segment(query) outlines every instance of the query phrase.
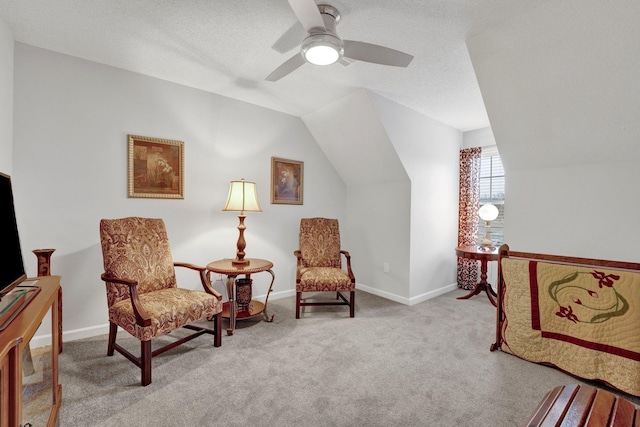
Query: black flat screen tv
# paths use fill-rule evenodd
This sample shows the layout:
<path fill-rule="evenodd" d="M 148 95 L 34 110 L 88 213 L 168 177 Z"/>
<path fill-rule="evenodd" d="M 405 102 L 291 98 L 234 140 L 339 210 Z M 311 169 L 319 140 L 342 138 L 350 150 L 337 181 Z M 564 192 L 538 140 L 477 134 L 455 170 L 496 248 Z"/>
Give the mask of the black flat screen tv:
<path fill-rule="evenodd" d="M 8 175 L 0 173 L 0 242 L 3 254 L 0 258 L 0 331 L 4 330 L 19 313 L 24 309 L 41 289 L 33 282 L 29 286 L 21 285 L 27 279 L 21 249 L 15 212 L 11 181 Z"/>
<path fill-rule="evenodd" d="M 0 299 L 26 279 L 26 275 L 19 238 L 12 188 L 11 177 L 0 172 L 0 243 L 3 249 L 3 255 L 0 255 L 1 262 L 0 269 Z"/>

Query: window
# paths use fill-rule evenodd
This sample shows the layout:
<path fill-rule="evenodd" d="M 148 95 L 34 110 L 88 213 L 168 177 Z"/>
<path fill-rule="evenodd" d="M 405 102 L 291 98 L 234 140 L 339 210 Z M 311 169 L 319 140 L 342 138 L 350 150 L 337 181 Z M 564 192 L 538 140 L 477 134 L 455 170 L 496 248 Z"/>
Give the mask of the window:
<path fill-rule="evenodd" d="M 480 172 L 480 206 L 488 203 L 492 203 L 498 208 L 499 214 L 496 220 L 490 223 L 490 237 L 494 245 L 501 245 L 504 241 L 503 231 L 504 209 L 505 179 L 504 170 L 501 159 L 496 146 L 490 146 L 488 147 L 482 147 L 482 152 Z M 485 235 L 485 222 L 478 217 L 478 242 L 482 241 Z"/>

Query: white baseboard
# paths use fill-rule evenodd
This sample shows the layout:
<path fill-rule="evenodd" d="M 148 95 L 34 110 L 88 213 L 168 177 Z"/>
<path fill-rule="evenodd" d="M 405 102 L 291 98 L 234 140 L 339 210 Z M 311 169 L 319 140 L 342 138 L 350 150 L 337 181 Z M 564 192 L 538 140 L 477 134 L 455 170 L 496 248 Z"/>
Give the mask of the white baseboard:
<path fill-rule="evenodd" d="M 291 289 L 289 290 L 277 292 L 271 292 L 270 296 L 268 297 L 272 300 L 275 300 L 293 296 L 295 296 L 295 289 Z M 256 296 L 255 299 L 262 301 L 266 300 L 265 299 L 265 295 L 259 295 L 261 296 Z"/>
<path fill-rule="evenodd" d="M 356 284 L 356 289 L 369 293 L 397 302 L 407 305 L 413 305 L 438 296 L 451 291 L 457 288 L 456 283 L 444 287 L 409 299 L 408 298 L 399 296 L 395 294 L 384 291 L 361 284 Z M 272 292 L 269 298 L 273 300 L 282 298 L 295 296 L 295 289 L 278 292 Z M 263 302 L 266 295 L 258 295 L 253 298 Z"/>
<path fill-rule="evenodd" d="M 456 289 L 457 285 L 455 283 L 436 290 L 432 291 L 410 298 L 403 297 L 362 284 L 355 285 L 357 289 L 400 303 L 407 305 L 414 305 L 438 296 Z M 63 332 L 62 342 L 68 342 L 91 337 L 108 334 L 109 330 L 109 323 L 105 324 Z M 50 345 L 51 341 L 51 334 L 47 334 L 34 337 L 31 341 L 31 346 L 34 348 Z M 286 291 L 272 292 L 269 297 L 272 300 L 295 296 L 295 289 L 285 290 Z M 264 302 L 266 295 L 258 295 L 253 298 Z"/>
<path fill-rule="evenodd" d="M 384 291 L 361 284 L 357 284 L 357 289 L 397 302 L 407 305 L 414 305 L 425 301 L 451 291 L 458 287 L 455 283 L 411 298 L 403 297 Z"/>
<path fill-rule="evenodd" d="M 109 323 L 104 323 L 106 324 L 91 327 L 78 329 L 70 331 L 63 332 L 63 342 L 68 341 L 73 341 L 81 339 L 86 338 L 92 337 L 100 335 L 105 335 L 109 333 Z"/>
<path fill-rule="evenodd" d="M 457 289 L 457 285 L 458 284 L 454 283 L 443 287 L 411 298 L 409 305 L 414 305 L 436 297 L 454 290 Z"/>
<path fill-rule="evenodd" d="M 356 284 L 356 289 L 364 291 L 393 301 L 407 305 L 411 305 L 409 299 L 384 291 L 365 285 L 361 284 Z"/>
<path fill-rule="evenodd" d="M 63 331 L 62 341 L 65 342 L 73 341 L 85 338 L 108 334 L 109 330 L 109 325 L 107 322 L 106 324 L 85 328 L 68 331 Z M 36 348 L 51 345 L 52 339 L 52 334 L 45 334 L 43 335 L 37 335 L 33 337 L 29 343 L 31 348 Z"/>

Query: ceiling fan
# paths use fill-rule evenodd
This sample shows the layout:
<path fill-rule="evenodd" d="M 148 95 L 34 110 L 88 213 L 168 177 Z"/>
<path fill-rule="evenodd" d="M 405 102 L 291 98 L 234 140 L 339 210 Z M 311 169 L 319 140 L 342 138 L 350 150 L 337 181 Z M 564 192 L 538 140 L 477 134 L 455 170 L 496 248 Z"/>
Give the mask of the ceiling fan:
<path fill-rule="evenodd" d="M 412 60 L 414 56 L 390 48 L 363 42 L 342 39 L 337 35 L 336 26 L 340 20 L 340 13 L 335 7 L 325 4 L 316 5 L 315 0 L 288 0 L 291 7 L 307 34 L 302 42 L 300 52 L 287 60 L 266 77 L 266 81 L 276 81 L 287 75 L 308 62 L 317 65 L 329 65 L 338 61 L 355 60 L 391 66 L 407 67 Z"/>

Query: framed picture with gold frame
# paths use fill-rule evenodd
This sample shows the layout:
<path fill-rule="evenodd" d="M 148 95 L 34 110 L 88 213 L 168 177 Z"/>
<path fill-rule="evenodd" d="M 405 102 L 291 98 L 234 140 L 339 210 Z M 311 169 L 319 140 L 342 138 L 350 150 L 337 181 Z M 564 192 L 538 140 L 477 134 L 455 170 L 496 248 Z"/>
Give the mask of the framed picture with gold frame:
<path fill-rule="evenodd" d="M 303 205 L 303 186 L 304 164 L 302 161 L 298 161 L 272 157 L 271 160 L 271 204 L 282 204 Z"/>
<path fill-rule="evenodd" d="M 140 198 L 184 199 L 184 143 L 180 141 L 170 140 L 134 135 L 128 135 L 128 197 Z"/>

